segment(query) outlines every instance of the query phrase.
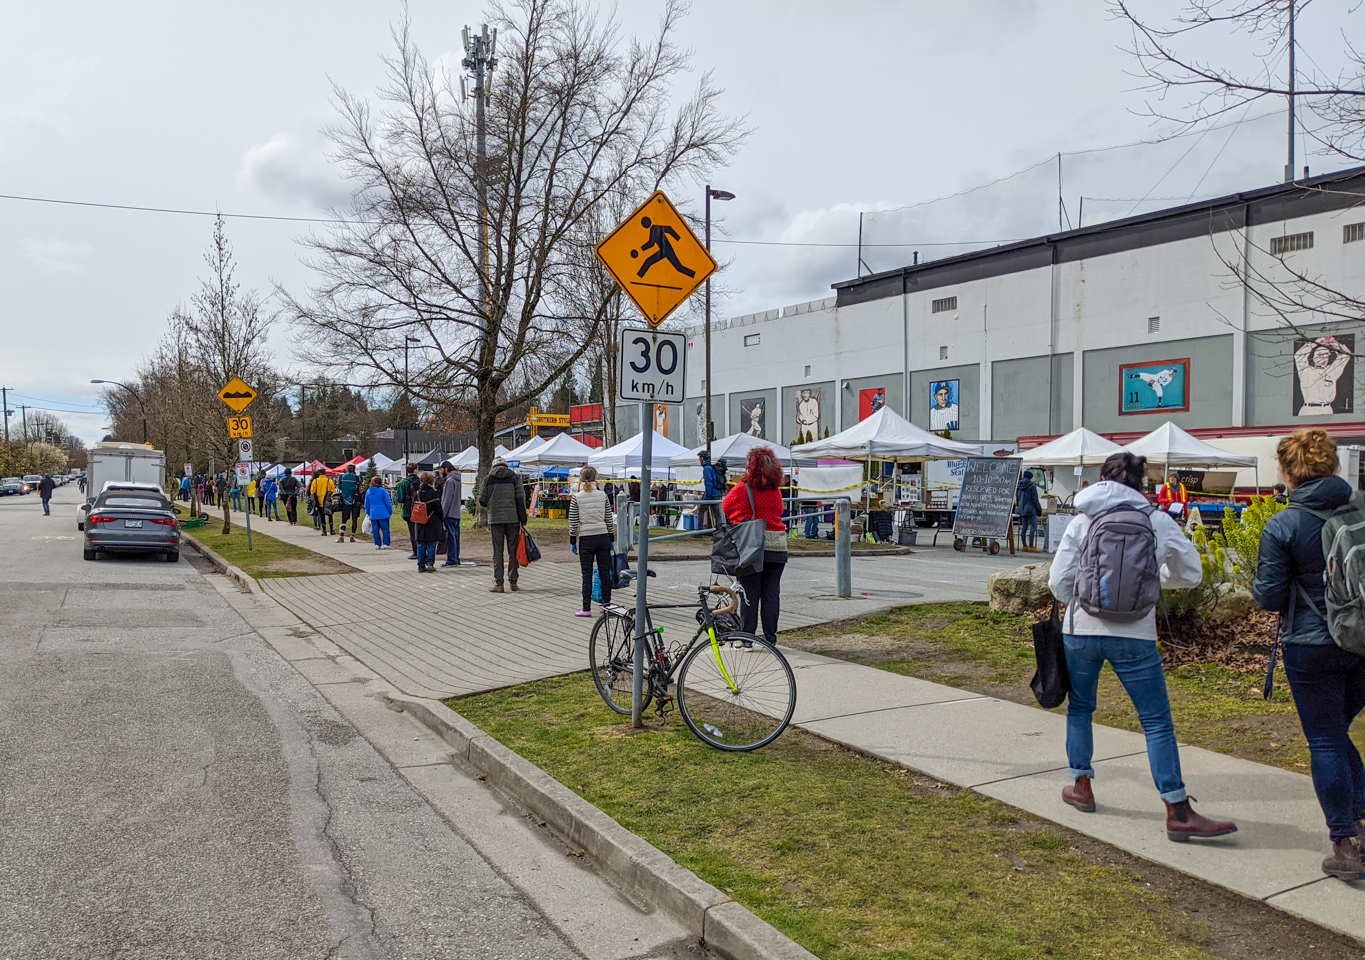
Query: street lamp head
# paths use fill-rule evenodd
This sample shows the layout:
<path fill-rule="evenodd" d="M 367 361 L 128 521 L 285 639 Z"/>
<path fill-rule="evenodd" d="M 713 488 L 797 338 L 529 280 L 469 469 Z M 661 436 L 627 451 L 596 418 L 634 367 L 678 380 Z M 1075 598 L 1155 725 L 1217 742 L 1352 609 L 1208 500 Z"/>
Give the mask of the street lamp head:
<path fill-rule="evenodd" d="M 709 194 L 713 199 L 725 201 L 735 199 L 735 194 L 729 191 L 714 189 L 709 189 Z"/>
<path fill-rule="evenodd" d="M 93 379 L 89 382 L 92 384 L 105 384 L 109 382 L 105 380 L 99 379 Z"/>

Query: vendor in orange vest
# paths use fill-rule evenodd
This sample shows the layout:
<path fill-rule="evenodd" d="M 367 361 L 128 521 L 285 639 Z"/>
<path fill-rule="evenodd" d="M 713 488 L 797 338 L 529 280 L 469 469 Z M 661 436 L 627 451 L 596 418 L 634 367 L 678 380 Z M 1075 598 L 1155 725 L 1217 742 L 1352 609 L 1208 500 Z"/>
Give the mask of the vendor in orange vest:
<path fill-rule="evenodd" d="M 1188 491 L 1176 474 L 1172 473 L 1159 490 L 1157 499 L 1159 507 L 1175 516 L 1183 516 L 1188 513 L 1189 505 Z M 1172 504 L 1179 504 L 1181 508 L 1177 511 L 1171 510 Z"/>

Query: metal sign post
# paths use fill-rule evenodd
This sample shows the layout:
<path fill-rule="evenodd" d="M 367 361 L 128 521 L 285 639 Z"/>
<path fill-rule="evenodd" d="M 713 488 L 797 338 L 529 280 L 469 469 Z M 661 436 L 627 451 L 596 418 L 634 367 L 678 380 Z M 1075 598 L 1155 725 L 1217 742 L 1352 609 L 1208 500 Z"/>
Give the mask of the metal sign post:
<path fill-rule="evenodd" d="M 636 605 L 632 694 L 632 726 L 637 729 L 642 727 L 644 663 L 644 642 L 647 619 L 647 591 L 652 447 L 654 403 L 641 403 L 642 442 L 641 447 L 641 464 L 640 535 L 637 558 Z"/>
<path fill-rule="evenodd" d="M 238 484 L 242 489 L 242 495 L 245 496 L 247 485 L 250 481 L 250 464 L 242 462 L 238 462 L 235 471 Z M 250 519 L 251 515 L 250 504 L 248 499 L 248 508 L 245 512 L 248 551 L 253 549 Z"/>

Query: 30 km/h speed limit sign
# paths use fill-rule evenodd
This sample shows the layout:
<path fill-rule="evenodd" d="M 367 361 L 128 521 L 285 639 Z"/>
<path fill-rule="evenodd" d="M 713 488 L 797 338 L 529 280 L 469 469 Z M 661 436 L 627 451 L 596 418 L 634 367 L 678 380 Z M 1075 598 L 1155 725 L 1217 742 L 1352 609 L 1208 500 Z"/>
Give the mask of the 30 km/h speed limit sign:
<path fill-rule="evenodd" d="M 645 329 L 626 329 L 621 330 L 618 393 L 619 399 L 663 403 L 680 403 L 684 395 L 684 385 L 686 338 L 684 334 Z"/>
<path fill-rule="evenodd" d="M 233 416 L 227 418 L 227 422 L 230 438 L 235 439 L 252 438 L 253 434 L 251 417 L 247 416 Z"/>

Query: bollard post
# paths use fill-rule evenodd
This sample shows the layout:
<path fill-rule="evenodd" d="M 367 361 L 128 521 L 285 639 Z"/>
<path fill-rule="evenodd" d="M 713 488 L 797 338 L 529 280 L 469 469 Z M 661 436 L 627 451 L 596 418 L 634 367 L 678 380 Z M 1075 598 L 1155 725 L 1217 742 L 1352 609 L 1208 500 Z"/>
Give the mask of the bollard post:
<path fill-rule="evenodd" d="M 847 499 L 840 499 L 835 501 L 835 530 L 836 596 L 840 598 L 851 598 L 851 535 L 850 531 L 851 511 L 851 502 Z"/>
<path fill-rule="evenodd" d="M 642 728 L 644 661 L 644 645 L 647 615 L 647 589 L 652 443 L 654 419 L 654 403 L 641 403 L 641 421 L 642 426 L 640 496 L 639 508 L 640 528 L 637 552 L 636 604 L 632 692 L 632 728 Z"/>
<path fill-rule="evenodd" d="M 629 500 L 627 494 L 617 493 L 614 509 L 616 522 L 615 538 L 616 550 L 622 553 L 628 552 L 630 542 L 629 535 Z"/>

